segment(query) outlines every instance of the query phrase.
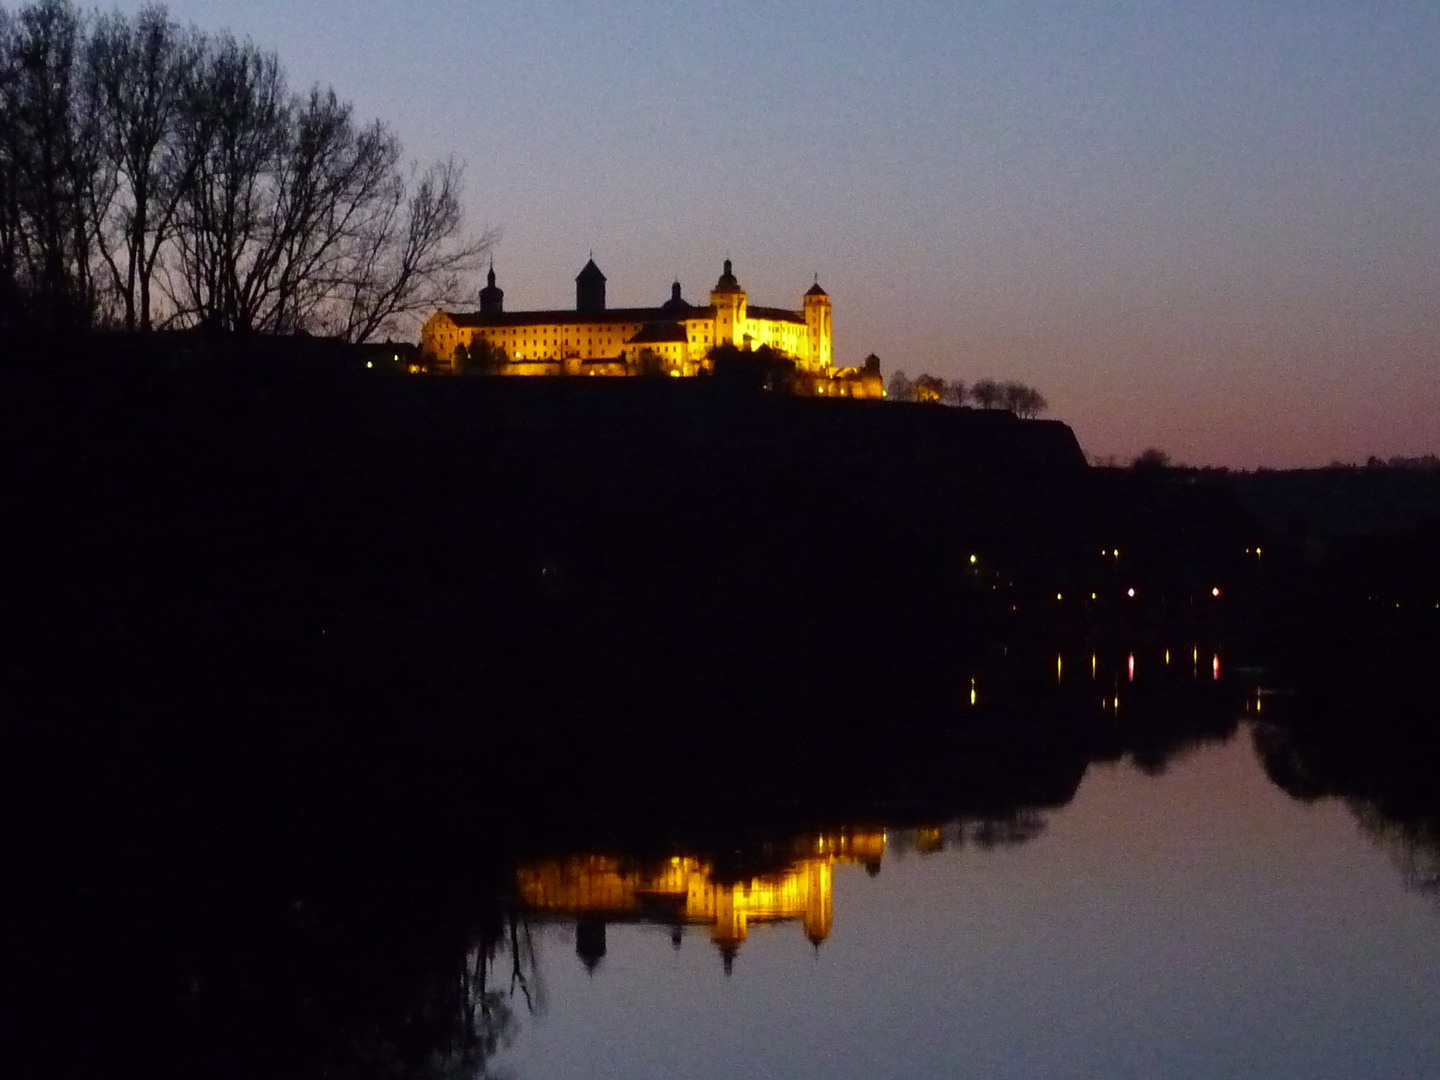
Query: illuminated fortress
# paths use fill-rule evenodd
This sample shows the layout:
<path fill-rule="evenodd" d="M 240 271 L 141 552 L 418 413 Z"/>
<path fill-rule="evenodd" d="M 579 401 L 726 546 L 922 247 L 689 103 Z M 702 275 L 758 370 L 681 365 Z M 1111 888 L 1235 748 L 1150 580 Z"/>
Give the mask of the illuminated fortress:
<path fill-rule="evenodd" d="M 591 258 L 577 276 L 575 310 L 508 312 L 492 266 L 476 312 L 437 311 L 421 330 L 420 349 L 437 368 L 455 370 L 477 355 L 485 355 L 492 373 L 508 375 L 603 375 L 665 374 L 684 378 L 712 371 L 711 349 L 727 345 L 743 350 L 758 350 L 765 345 L 793 360 L 797 371 L 819 393 L 858 397 L 883 396 L 877 360 L 863 368 L 836 369 L 833 364 L 831 300 L 818 281 L 804 294 L 801 310 L 751 306 L 727 259 L 705 307 L 685 301 L 679 281 L 673 284 L 670 299 L 655 308 L 609 308 L 606 304 L 606 277 Z"/>

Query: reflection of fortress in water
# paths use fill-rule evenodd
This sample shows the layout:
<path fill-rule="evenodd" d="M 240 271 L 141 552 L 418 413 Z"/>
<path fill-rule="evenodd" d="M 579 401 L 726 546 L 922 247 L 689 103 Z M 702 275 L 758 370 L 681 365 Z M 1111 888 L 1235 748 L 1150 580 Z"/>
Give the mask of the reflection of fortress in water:
<path fill-rule="evenodd" d="M 727 974 L 750 925 L 800 919 L 805 935 L 817 947 L 829 936 L 833 922 L 832 874 L 835 864 L 860 864 L 875 874 L 886 849 L 886 832 L 852 831 L 819 836 L 795 853 L 799 856 L 783 871 L 735 881 L 718 880 L 713 866 L 691 857 L 674 857 L 656 868 L 638 868 L 604 856 L 580 857 L 531 865 L 517 872 L 518 897 L 531 912 L 552 918 L 577 919 L 577 953 L 592 971 L 605 954 L 605 926 L 612 922 L 643 922 L 672 926 L 672 942 L 679 948 L 685 926 L 709 926 L 711 939 L 721 952 Z"/>

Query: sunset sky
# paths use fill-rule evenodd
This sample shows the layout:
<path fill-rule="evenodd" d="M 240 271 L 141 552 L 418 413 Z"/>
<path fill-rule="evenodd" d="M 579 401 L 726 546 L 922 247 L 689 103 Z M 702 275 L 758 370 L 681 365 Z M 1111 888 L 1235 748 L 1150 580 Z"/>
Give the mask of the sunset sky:
<path fill-rule="evenodd" d="M 176 0 L 171 12 L 208 29 L 228 28 L 280 53 L 295 86 L 322 81 L 393 126 L 415 158 L 463 158 L 472 225 L 501 230 L 495 261 L 508 309 L 573 305 L 573 278 L 593 248 L 614 304 L 658 304 L 678 276 L 689 300 L 703 302 L 728 253 L 753 303 L 796 306 L 816 271 L 835 303 L 836 361 L 853 364 L 873 350 L 889 371 L 1023 380 L 1039 387 L 1091 454 L 1128 457 L 1154 444 L 1181 461 L 1249 467 L 1440 452 L 1440 5 L 1433 0 L 1300 0 L 1120 3 L 1092 1 L 680 3 L 654 0 L 322 2 Z"/>

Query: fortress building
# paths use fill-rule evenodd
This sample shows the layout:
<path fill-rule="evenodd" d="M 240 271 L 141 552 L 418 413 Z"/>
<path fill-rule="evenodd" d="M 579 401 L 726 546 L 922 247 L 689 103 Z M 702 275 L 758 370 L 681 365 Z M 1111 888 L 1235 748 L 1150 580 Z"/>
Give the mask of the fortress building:
<path fill-rule="evenodd" d="M 792 359 L 799 374 L 844 396 L 880 396 L 878 366 L 870 380 L 858 370 L 833 368 L 831 300 L 818 281 L 804 294 L 800 310 L 751 306 L 727 259 L 705 306 L 693 305 L 683 298 L 680 282 L 673 283 L 669 300 L 654 308 L 607 308 L 605 276 L 591 258 L 577 276 L 575 310 L 508 312 L 492 266 L 476 312 L 437 311 L 422 327 L 420 348 L 435 368 L 455 370 L 482 349 L 493 373 L 509 375 L 607 375 L 666 374 L 679 377 L 703 374 L 711 370 L 710 350 L 723 344 L 750 351 L 766 346 Z"/>

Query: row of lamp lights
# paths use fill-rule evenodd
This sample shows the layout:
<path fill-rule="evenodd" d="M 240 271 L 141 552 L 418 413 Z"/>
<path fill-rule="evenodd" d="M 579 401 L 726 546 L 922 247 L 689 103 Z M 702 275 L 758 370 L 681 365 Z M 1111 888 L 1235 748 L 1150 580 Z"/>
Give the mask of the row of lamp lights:
<path fill-rule="evenodd" d="M 1103 549 L 1101 555 L 1108 557 L 1112 557 L 1118 560 L 1120 552 L 1118 548 L 1114 549 Z M 1138 590 L 1132 586 L 1125 589 L 1125 596 L 1129 599 L 1136 599 Z M 1213 586 L 1210 591 L 1211 596 L 1218 599 L 1222 594 L 1220 586 Z M 973 566 L 978 566 L 979 556 L 972 553 L 969 557 L 969 563 Z M 1063 602 L 1064 594 L 1063 590 L 1057 592 L 1055 596 L 1056 601 Z M 1091 591 L 1090 600 L 1095 601 L 1099 599 L 1099 592 Z M 1260 553 L 1260 549 L 1255 547 L 1254 552 L 1257 557 Z M 1248 554 L 1252 549 L 1246 549 Z"/>

